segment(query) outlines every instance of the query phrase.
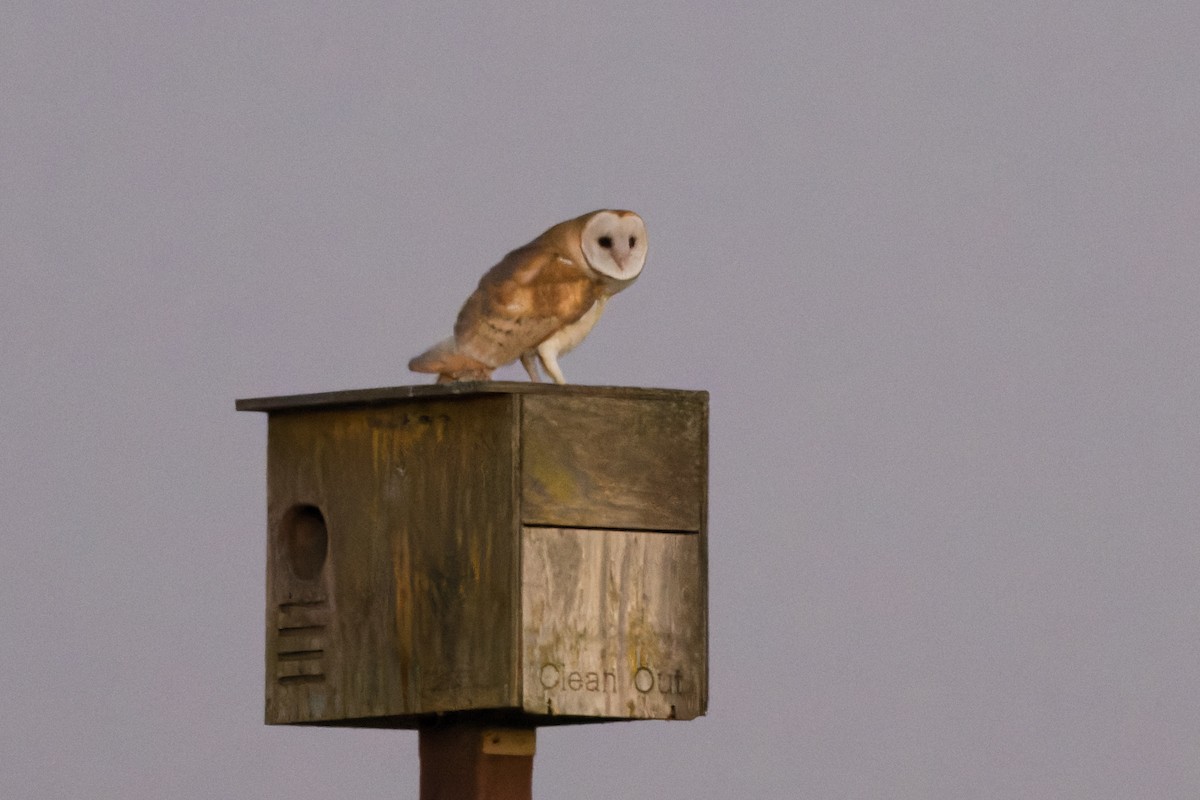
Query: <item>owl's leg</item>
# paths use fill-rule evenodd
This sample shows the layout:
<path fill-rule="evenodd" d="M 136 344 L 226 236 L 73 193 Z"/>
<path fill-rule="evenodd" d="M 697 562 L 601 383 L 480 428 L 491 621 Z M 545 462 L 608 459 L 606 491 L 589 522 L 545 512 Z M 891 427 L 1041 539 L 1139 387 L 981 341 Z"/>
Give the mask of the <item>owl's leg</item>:
<path fill-rule="evenodd" d="M 542 382 L 537 369 L 537 365 L 534 351 L 527 351 L 520 356 L 520 360 L 530 378 L 531 382 L 536 383 Z"/>
<path fill-rule="evenodd" d="M 557 384 L 562 385 L 567 384 L 557 362 L 558 348 L 551 343 L 550 339 L 538 346 L 537 352 L 543 367 L 547 373 Z"/>

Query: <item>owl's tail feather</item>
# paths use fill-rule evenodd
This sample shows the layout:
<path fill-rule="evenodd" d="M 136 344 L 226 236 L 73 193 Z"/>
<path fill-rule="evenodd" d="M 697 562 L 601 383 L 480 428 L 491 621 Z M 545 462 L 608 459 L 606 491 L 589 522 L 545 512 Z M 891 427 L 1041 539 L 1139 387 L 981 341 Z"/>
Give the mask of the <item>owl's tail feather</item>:
<path fill-rule="evenodd" d="M 439 374 L 438 383 L 461 381 L 490 380 L 493 368 L 471 357 L 457 351 L 455 339 L 450 337 L 435 345 L 425 352 L 409 361 L 408 368 L 415 372 Z"/>

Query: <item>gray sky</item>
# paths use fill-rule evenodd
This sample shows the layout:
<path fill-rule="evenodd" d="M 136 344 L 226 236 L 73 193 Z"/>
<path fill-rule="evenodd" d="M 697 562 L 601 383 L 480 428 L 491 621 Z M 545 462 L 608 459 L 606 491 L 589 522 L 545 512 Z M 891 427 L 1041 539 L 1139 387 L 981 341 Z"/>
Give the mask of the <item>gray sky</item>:
<path fill-rule="evenodd" d="M 14 1 L 0 8 L 0 455 L 4 577 L 0 584 L 0 793 L 8 798 L 415 797 L 418 777 L 415 733 L 271 728 L 262 726 L 265 417 L 233 412 L 233 398 L 425 382 L 404 369 L 408 358 L 447 334 L 458 307 L 488 266 L 553 223 L 602 206 L 630 207 L 648 221 L 648 267 L 563 368 L 573 382 L 709 389 L 711 396 L 711 708 L 703 721 L 560 728 L 539 735 L 534 794 L 543 798 L 1189 798 L 1200 796 L 1200 423 L 1197 416 L 1200 285 L 1200 5 L 1184 2 L 978 2 L 632 3 L 416 4 L 260 2 L 49 4 Z"/>

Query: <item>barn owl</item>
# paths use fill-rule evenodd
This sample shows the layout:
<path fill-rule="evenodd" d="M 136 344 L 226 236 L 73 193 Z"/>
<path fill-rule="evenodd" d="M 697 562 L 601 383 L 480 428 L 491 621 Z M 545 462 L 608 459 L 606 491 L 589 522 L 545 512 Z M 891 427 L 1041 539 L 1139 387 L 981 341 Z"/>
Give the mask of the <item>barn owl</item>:
<path fill-rule="evenodd" d="M 519 359 L 533 382 L 540 381 L 537 362 L 558 385 L 566 382 L 556 359 L 579 345 L 599 319 L 609 298 L 631 284 L 643 270 L 648 244 L 644 221 L 635 213 L 624 210 L 599 210 L 556 225 L 529 243 L 509 253 L 483 276 L 478 286 L 459 312 L 452 336 L 409 361 L 410 370 L 438 374 L 438 383 L 465 380 L 489 380 L 494 369 Z"/>

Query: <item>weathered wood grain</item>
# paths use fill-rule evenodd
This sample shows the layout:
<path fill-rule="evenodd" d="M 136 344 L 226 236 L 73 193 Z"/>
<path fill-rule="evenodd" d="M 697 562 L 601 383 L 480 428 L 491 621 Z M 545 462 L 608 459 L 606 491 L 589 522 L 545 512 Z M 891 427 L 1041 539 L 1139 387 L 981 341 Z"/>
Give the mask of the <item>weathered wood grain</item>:
<path fill-rule="evenodd" d="M 706 405 L 698 398 L 687 395 L 645 398 L 610 396 L 533 394 L 522 397 L 521 449 L 522 521 L 528 525 L 606 528 L 636 530 L 699 531 L 703 523 L 707 434 Z"/>
<path fill-rule="evenodd" d="M 507 707 L 517 700 L 515 660 L 517 544 L 511 533 L 514 522 L 513 399 L 492 394 L 467 404 L 454 400 L 414 401 L 395 409 L 346 408 L 277 415 L 269 425 L 269 605 L 294 628 L 305 628 L 317 604 L 326 608 L 319 630 L 305 631 L 308 650 L 322 650 L 320 680 L 278 680 L 296 671 L 294 663 L 280 669 L 278 657 L 289 635 L 283 622 L 268 623 L 267 717 L 273 723 L 413 715 L 479 707 Z M 320 575 L 309 581 L 297 576 L 286 560 L 286 521 L 298 504 L 321 509 L 328 532 L 329 557 Z"/>
<path fill-rule="evenodd" d="M 620 718 L 689 719 L 704 713 L 707 703 L 707 659 L 706 588 L 701 537 L 694 534 L 525 527 L 522 540 L 523 705 L 532 714 Z"/>

